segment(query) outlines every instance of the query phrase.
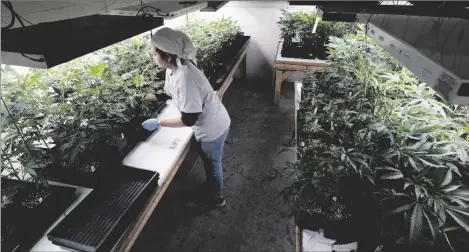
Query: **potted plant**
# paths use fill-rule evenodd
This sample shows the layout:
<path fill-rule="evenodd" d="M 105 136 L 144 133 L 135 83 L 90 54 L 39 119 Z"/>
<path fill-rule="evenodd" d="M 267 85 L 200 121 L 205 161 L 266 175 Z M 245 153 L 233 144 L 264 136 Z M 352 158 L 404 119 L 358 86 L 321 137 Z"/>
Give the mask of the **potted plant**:
<path fill-rule="evenodd" d="M 229 18 L 222 18 L 218 20 L 210 22 L 206 21 L 192 21 L 181 27 L 178 28 L 189 36 L 197 49 L 197 65 L 209 80 L 215 90 L 219 88 L 220 79 L 224 77 L 228 69 L 235 59 L 234 59 L 241 49 L 247 42 L 249 38 L 242 35 L 241 29 L 237 23 Z"/>
<path fill-rule="evenodd" d="M 2 145 L 1 165 L 2 185 L 2 251 L 28 251 L 34 244 L 75 199 L 74 189 L 49 185 L 43 175 L 43 170 L 48 164 L 45 158 L 45 151 L 40 147 L 42 138 L 35 127 L 26 126 L 36 122 L 32 116 L 27 120 L 11 120 L 12 112 L 16 115 L 25 115 L 32 111 L 25 105 L 4 97 L 6 101 L 1 107 Z M 16 127 L 23 130 L 18 132 Z M 15 127 L 11 121 L 15 121 Z"/>
<path fill-rule="evenodd" d="M 108 168 L 119 162 L 132 147 L 124 145 L 122 140 L 123 131 L 132 119 L 143 116 L 148 118 L 156 112 L 160 112 L 166 103 L 164 99 L 156 101 L 144 101 L 143 97 L 149 92 L 160 93 L 162 88 L 161 71 L 156 68 L 146 44 L 132 38 L 95 54 L 99 57 L 90 60 L 78 59 L 70 63 L 47 71 L 31 70 L 25 75 L 3 69 L 4 97 L 14 119 L 6 122 L 9 132 L 22 131 L 4 146 L 4 153 L 12 152 L 12 155 L 31 159 L 31 151 L 27 152 L 22 148 L 17 148 L 24 142 L 32 149 L 40 167 L 33 169 L 23 166 L 25 170 L 44 182 L 44 174 L 49 179 L 88 186 L 92 186 L 99 180 L 96 172 L 103 167 Z"/>
<path fill-rule="evenodd" d="M 281 37 L 283 40 L 283 45 L 281 55 L 284 57 L 296 58 L 313 59 L 317 58 L 324 60 L 328 55 L 326 46 L 329 42 L 329 36 L 342 37 L 347 34 L 355 32 L 355 28 L 353 24 L 341 22 L 334 22 L 322 21 L 316 13 L 303 11 L 289 12 L 282 9 L 282 15 L 278 23 L 281 29 Z M 295 39 L 299 42 L 294 42 Z"/>

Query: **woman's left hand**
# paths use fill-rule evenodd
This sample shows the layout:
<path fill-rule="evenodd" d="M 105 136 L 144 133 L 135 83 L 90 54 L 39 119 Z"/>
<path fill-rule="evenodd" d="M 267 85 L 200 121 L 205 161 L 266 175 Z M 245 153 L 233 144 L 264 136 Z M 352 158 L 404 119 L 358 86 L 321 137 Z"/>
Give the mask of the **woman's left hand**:
<path fill-rule="evenodd" d="M 157 97 L 153 94 L 151 93 L 147 93 L 144 98 L 144 100 L 149 101 L 157 101 Z"/>

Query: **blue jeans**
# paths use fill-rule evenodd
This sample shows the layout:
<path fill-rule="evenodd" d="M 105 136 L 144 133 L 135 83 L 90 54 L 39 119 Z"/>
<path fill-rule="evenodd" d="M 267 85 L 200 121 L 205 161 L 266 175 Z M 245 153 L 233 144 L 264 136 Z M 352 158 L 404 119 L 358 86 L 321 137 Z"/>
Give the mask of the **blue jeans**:
<path fill-rule="evenodd" d="M 220 137 L 212 141 L 208 142 L 200 141 L 201 150 L 200 155 L 204 163 L 204 167 L 206 172 L 206 185 L 208 190 L 209 196 L 215 199 L 222 197 L 223 177 L 222 160 L 224 144 L 228 134 L 229 130 L 228 128 Z"/>

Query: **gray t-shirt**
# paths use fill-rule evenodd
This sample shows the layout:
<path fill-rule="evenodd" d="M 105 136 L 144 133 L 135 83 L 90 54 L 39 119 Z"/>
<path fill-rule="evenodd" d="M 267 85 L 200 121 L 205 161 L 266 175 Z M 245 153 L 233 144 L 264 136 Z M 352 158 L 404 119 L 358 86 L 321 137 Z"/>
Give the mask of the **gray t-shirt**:
<path fill-rule="evenodd" d="M 200 113 L 197 121 L 192 127 L 197 140 L 205 142 L 212 141 L 219 137 L 229 128 L 231 121 L 226 109 L 214 91 L 208 80 L 198 68 L 188 61 L 185 61 L 182 66 L 178 66 L 177 70 L 174 72 L 167 68 L 164 90 L 172 99 L 179 110 L 185 113 Z"/>

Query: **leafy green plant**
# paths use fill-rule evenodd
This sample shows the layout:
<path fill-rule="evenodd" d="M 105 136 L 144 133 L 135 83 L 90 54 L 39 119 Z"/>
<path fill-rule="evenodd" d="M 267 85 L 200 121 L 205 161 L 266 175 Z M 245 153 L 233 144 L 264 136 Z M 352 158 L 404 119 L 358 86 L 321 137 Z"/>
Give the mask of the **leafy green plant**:
<path fill-rule="evenodd" d="M 281 37 L 283 40 L 283 48 L 287 50 L 288 49 L 294 47 L 294 42 L 296 42 L 303 47 L 305 53 L 317 57 L 321 59 L 325 59 L 327 55 L 326 45 L 329 43 L 329 36 L 341 37 L 349 33 L 353 33 L 355 29 L 353 24 L 341 22 L 336 22 L 322 21 L 321 19 L 316 13 L 304 11 L 289 12 L 285 10 L 282 10 L 282 15 L 278 23 L 281 30 Z M 310 57 L 307 55 L 302 55 L 305 57 Z"/>
<path fill-rule="evenodd" d="M 8 68 L 2 69 L 2 97 L 6 102 L 2 107 L 2 139 L 7 140 L 2 143 L 2 175 L 11 176 L 17 179 L 26 179 L 24 171 L 34 178 L 43 181 L 42 170 L 52 164 L 78 169 L 99 168 L 99 163 L 91 153 L 98 153 L 104 144 L 111 144 L 112 132 L 116 132 L 134 116 L 147 115 L 155 111 L 150 102 L 143 101 L 144 94 L 161 92 L 163 84 L 163 70 L 157 69 L 150 53 L 148 35 L 127 40 L 99 51 L 94 54 L 48 70 L 40 70 L 32 69 L 25 74 L 19 74 Z M 6 108 L 11 112 L 12 118 L 8 115 Z"/>
<path fill-rule="evenodd" d="M 222 53 L 224 49 L 229 48 L 229 47 L 241 33 L 240 27 L 236 22 L 229 18 L 222 18 L 216 21 L 192 21 L 183 26 L 179 27 L 178 29 L 187 34 L 191 39 L 197 50 L 197 54 L 196 58 L 198 66 L 210 80 L 219 77 L 218 75 L 223 71 L 224 64 L 226 63 Z"/>
<path fill-rule="evenodd" d="M 330 37 L 328 67 L 324 73 L 313 73 L 305 80 L 303 99 L 300 106 L 299 122 L 300 126 L 299 141 L 300 161 L 292 167 L 296 170 L 297 179 L 287 192 L 294 197 L 296 210 L 315 210 L 319 192 L 322 196 L 341 194 L 340 186 L 327 193 L 320 190 L 318 172 L 326 174 L 334 180 L 358 176 L 369 182 L 363 187 L 362 195 L 351 195 L 358 200 L 361 196 L 369 197 L 373 200 L 382 222 L 380 229 L 382 244 L 389 245 L 396 242 L 406 244 L 434 244 L 442 238 L 451 246 L 452 240 L 447 234 L 448 230 L 460 229 L 469 232 L 468 190 L 469 146 L 468 129 L 469 117 L 467 107 L 449 105 L 430 88 L 419 80 L 361 32 L 344 38 Z M 353 190 L 355 186 L 349 185 L 348 189 Z"/>

